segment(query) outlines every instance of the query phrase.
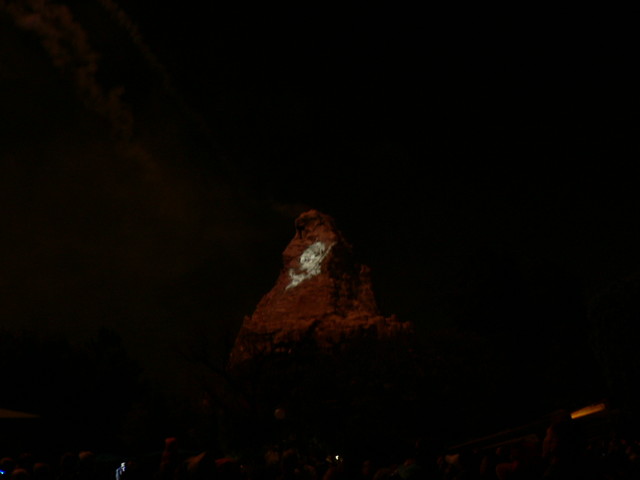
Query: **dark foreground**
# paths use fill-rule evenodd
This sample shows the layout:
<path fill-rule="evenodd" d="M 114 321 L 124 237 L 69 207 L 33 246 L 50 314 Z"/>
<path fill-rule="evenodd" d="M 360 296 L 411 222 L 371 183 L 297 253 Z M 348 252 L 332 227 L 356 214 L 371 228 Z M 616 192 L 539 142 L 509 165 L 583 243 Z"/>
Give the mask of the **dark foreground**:
<path fill-rule="evenodd" d="M 1 477 L 16 479 L 64 480 L 141 479 L 183 480 L 194 479 L 244 480 L 356 480 L 485 479 L 489 480 L 532 479 L 621 479 L 640 478 L 640 440 L 631 433 L 622 434 L 620 429 L 614 429 L 605 421 L 585 429 L 587 423 L 565 416 L 553 419 L 540 433 L 519 430 L 505 436 L 495 435 L 455 447 L 443 448 L 436 439 L 421 439 L 398 442 L 394 452 L 369 452 L 354 446 L 351 452 L 335 452 L 329 447 L 293 437 L 266 445 L 255 452 L 231 455 L 216 451 L 191 452 L 181 449 L 180 438 L 166 438 L 155 453 L 127 455 L 85 451 L 70 451 L 62 454 L 28 453 L 5 457 L 0 460 Z"/>

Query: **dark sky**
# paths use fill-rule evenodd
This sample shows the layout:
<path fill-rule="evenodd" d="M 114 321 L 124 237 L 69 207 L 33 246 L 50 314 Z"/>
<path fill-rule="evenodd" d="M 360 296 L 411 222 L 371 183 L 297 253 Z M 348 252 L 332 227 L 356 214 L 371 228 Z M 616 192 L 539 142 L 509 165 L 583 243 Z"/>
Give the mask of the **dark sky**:
<path fill-rule="evenodd" d="M 225 345 L 278 275 L 281 252 L 293 234 L 293 217 L 310 206 L 334 216 L 362 262 L 370 264 L 382 310 L 415 322 L 421 332 L 453 324 L 480 331 L 520 322 L 583 322 L 587 301 L 601 290 L 638 270 L 638 67 L 638 39 L 625 12 L 555 12 L 380 8 L 262 7 L 256 11 L 208 4 L 149 6 L 147 1 L 0 2 L 0 183 L 2 230 L 0 262 L 0 314 L 7 328 L 31 328 L 85 339 L 103 325 L 117 329 L 142 362 L 156 371 L 181 371 L 175 352 L 189 350 L 206 337 Z"/>

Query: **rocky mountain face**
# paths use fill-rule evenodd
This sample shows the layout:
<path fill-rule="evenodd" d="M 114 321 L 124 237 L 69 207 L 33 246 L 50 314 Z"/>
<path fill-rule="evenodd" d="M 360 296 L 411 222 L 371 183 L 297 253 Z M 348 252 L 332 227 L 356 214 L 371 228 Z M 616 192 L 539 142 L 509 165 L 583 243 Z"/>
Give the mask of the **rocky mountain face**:
<path fill-rule="evenodd" d="M 274 287 L 259 303 L 253 315 L 245 318 L 230 357 L 230 364 L 232 368 L 250 359 L 274 353 L 295 353 L 297 349 L 306 348 L 310 345 L 323 351 L 339 348 L 357 339 L 387 339 L 395 337 L 404 337 L 412 331 L 411 323 L 398 321 L 394 316 L 386 318 L 380 314 L 374 297 L 368 267 L 353 263 L 352 248 L 336 227 L 333 218 L 312 209 L 300 215 L 295 222 L 296 234 L 283 253 L 283 267 Z"/>

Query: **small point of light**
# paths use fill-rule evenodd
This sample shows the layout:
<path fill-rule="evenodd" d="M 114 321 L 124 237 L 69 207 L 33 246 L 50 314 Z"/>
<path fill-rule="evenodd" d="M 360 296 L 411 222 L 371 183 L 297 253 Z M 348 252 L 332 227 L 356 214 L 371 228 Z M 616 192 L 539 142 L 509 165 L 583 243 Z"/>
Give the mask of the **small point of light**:
<path fill-rule="evenodd" d="M 575 420 L 576 419 L 597 413 L 605 410 L 607 406 L 603 403 L 598 403 L 600 404 L 595 404 L 587 406 L 581 409 L 575 411 L 571 413 L 571 418 Z"/>

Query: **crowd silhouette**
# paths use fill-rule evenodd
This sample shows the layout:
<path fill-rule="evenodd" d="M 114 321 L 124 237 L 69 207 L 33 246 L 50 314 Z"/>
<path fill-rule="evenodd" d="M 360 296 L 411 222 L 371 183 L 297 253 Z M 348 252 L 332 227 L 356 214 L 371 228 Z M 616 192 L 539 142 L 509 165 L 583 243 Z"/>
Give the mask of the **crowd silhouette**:
<path fill-rule="evenodd" d="M 15 479 L 46 480 L 100 480 L 104 479 L 187 480 L 450 480 L 546 480 L 567 479 L 608 480 L 640 478 L 640 439 L 622 436 L 613 429 L 587 432 L 580 423 L 565 415 L 552 421 L 542 434 L 530 433 L 512 438 L 493 445 L 484 445 L 472 442 L 461 447 L 441 448 L 436 439 L 398 440 L 396 451 L 383 455 L 356 448 L 343 456 L 326 446 L 322 448 L 307 441 L 297 440 L 295 435 L 275 441 L 250 454 L 225 455 L 216 449 L 197 452 L 182 450 L 180 438 L 166 437 L 161 451 L 124 456 L 88 451 L 66 452 L 61 455 L 22 453 L 14 457 L 6 456 L 0 459 L 0 477 Z"/>

